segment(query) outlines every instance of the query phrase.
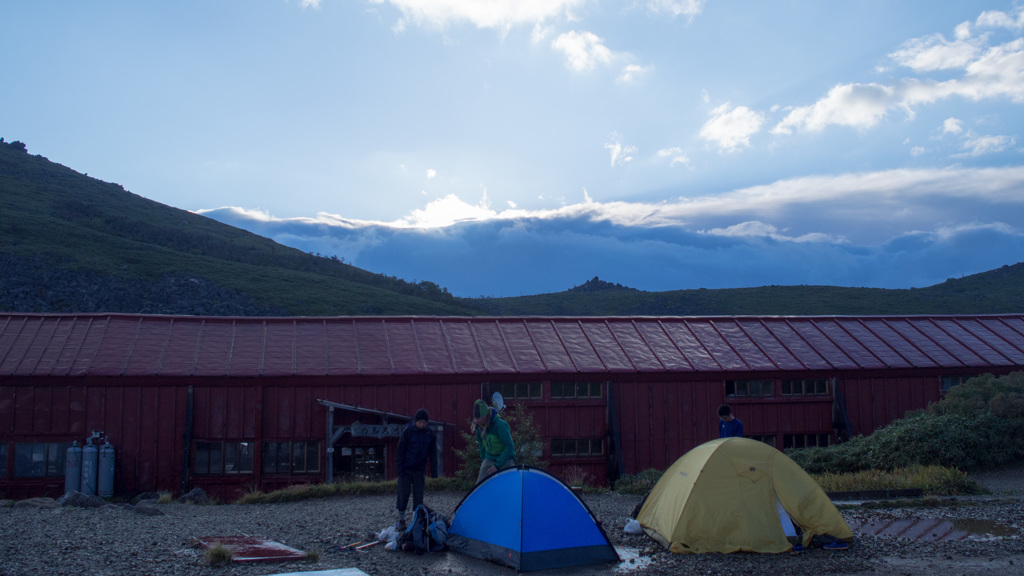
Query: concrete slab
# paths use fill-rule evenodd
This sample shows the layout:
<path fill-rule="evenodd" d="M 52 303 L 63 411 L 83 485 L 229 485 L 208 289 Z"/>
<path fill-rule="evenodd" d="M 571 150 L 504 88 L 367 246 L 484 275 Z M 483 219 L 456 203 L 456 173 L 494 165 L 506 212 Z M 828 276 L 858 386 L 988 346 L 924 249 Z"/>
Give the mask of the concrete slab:
<path fill-rule="evenodd" d="M 311 572 L 288 572 L 280 574 L 267 574 L 267 576 L 370 576 L 369 574 L 356 568 L 340 568 L 336 570 L 315 570 Z"/>

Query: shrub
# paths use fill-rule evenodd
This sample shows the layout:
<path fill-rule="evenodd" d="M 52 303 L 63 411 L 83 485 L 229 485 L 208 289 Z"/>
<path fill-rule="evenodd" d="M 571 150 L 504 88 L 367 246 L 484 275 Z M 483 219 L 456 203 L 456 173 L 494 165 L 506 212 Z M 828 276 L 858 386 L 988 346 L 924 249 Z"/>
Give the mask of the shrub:
<path fill-rule="evenodd" d="M 809 473 L 839 473 L 873 469 L 890 470 L 918 465 L 935 465 L 966 470 L 996 467 L 1024 459 L 1024 372 L 996 378 L 990 375 L 973 378 L 951 390 L 944 399 L 929 406 L 927 410 L 913 412 L 866 437 L 860 436 L 834 446 L 793 450 L 787 454 Z"/>
<path fill-rule="evenodd" d="M 517 465 L 547 468 L 547 462 L 543 460 L 543 444 L 531 413 L 521 404 L 514 404 L 500 414 L 509 425 L 516 453 L 515 461 Z M 475 485 L 481 463 L 477 441 L 471 432 L 463 430 L 460 435 L 464 443 L 464 448 L 455 450 L 456 458 L 460 462 L 455 474 L 457 479 L 471 486 Z M 467 420 L 467 430 L 471 425 L 473 420 Z"/>
<path fill-rule="evenodd" d="M 648 493 L 654 486 L 662 476 L 663 471 L 651 468 L 647 468 L 636 475 L 623 474 L 614 484 L 614 490 L 618 493 L 643 495 Z"/>

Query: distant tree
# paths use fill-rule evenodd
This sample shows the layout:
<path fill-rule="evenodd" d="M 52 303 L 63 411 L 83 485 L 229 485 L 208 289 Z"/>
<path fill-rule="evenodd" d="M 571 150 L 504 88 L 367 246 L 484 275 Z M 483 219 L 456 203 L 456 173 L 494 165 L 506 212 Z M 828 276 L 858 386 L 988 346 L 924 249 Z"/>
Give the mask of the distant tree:
<path fill-rule="evenodd" d="M 19 141 L 12 141 L 9 145 L 13 148 L 20 151 L 27 153 L 27 146 L 23 143 Z"/>

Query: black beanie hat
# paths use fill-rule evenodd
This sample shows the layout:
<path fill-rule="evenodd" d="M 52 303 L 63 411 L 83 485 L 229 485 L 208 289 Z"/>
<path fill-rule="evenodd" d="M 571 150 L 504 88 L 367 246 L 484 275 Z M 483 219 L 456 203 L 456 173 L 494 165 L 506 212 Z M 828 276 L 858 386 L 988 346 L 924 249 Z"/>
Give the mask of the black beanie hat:
<path fill-rule="evenodd" d="M 428 413 L 425 409 L 421 408 L 416 412 L 414 417 L 414 421 L 418 421 L 422 420 L 425 421 L 429 421 L 429 417 Z"/>

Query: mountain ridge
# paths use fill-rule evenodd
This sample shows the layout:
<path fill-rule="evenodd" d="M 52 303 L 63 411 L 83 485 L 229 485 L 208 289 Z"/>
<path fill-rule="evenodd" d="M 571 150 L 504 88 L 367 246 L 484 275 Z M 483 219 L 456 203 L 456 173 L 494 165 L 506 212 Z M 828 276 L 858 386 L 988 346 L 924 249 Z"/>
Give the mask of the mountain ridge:
<path fill-rule="evenodd" d="M 412 282 L 360 269 L 338 258 L 309 254 L 203 216 L 146 199 L 114 183 L 103 182 L 29 152 L 23 143 L 0 140 L 0 309 L 18 312 L 110 312 L 214 315 L 498 315 L 646 316 L 755 315 L 974 314 L 1024 312 L 1024 262 L 922 288 L 902 289 L 854 288 L 830 286 L 767 286 L 754 288 L 696 289 L 650 292 L 594 278 L 561 292 L 502 298 L 459 298 L 433 281 Z"/>

